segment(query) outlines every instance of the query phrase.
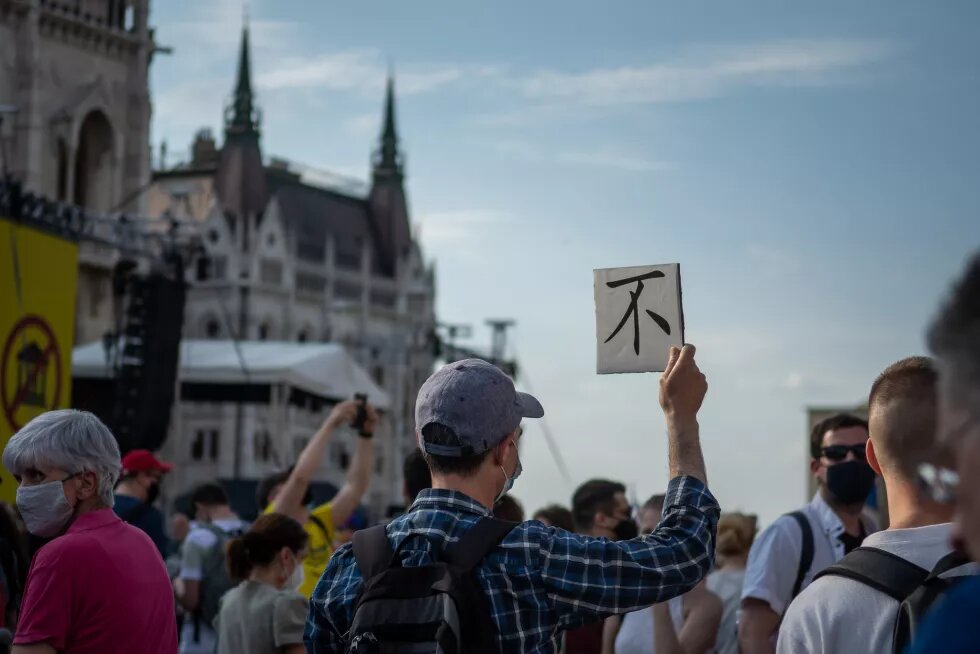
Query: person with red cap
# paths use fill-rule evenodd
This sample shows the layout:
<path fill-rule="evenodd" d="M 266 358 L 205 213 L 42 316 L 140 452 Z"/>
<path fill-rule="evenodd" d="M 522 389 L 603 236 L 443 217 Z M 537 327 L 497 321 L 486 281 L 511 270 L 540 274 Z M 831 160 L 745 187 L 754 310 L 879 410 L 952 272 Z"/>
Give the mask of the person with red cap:
<path fill-rule="evenodd" d="M 162 477 L 172 469 L 172 465 L 158 460 L 150 451 L 143 449 L 129 451 L 122 459 L 121 478 L 115 490 L 115 503 L 113 509 L 122 520 L 144 531 L 152 540 L 165 559 L 169 552 L 169 542 L 165 531 L 163 514 L 154 504 L 159 494 Z"/>

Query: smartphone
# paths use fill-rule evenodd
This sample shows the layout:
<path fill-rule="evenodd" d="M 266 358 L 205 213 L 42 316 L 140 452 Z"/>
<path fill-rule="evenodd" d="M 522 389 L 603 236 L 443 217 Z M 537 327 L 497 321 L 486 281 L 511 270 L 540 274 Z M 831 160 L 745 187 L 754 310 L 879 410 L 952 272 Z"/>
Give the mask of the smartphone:
<path fill-rule="evenodd" d="M 367 418 L 366 403 L 367 405 L 367 395 L 363 393 L 356 393 L 354 398 L 358 405 L 356 417 L 351 424 L 351 428 L 357 431 L 360 435 L 365 436 L 369 435 L 364 429 Z"/>

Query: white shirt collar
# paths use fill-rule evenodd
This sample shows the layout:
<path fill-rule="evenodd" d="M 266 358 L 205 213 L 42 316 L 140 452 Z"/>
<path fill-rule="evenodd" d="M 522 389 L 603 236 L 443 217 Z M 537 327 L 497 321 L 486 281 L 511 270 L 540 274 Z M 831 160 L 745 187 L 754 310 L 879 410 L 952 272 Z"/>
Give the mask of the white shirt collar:
<path fill-rule="evenodd" d="M 844 532 L 844 525 L 839 517 L 822 496 L 818 489 L 809 505 L 811 509 L 819 521 L 821 529 L 826 533 L 832 536 L 838 536 Z M 873 520 L 863 513 L 860 518 L 866 534 L 873 532 L 876 528 Z"/>
<path fill-rule="evenodd" d="M 836 536 L 844 531 L 844 526 L 838 515 L 833 510 L 822 496 L 818 489 L 811 501 L 810 506 L 820 523 L 820 527 L 825 533 Z"/>

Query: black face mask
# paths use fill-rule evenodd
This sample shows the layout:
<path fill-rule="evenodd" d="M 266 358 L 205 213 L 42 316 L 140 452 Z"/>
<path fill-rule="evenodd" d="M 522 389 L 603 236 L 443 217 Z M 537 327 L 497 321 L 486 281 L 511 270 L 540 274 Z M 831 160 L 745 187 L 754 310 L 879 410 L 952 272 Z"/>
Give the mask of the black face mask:
<path fill-rule="evenodd" d="M 639 534 L 637 523 L 631 518 L 623 519 L 614 527 L 615 539 L 619 541 L 624 540 L 629 540 L 637 537 Z"/>
<path fill-rule="evenodd" d="M 843 504 L 856 504 L 864 502 L 867 498 L 874 484 L 876 475 L 866 462 L 853 460 L 839 463 L 827 467 L 826 482 L 827 488 L 834 499 Z"/>
<path fill-rule="evenodd" d="M 146 504 L 153 504 L 159 496 L 160 490 L 160 485 L 158 482 L 154 482 L 148 487 L 147 491 Z"/>

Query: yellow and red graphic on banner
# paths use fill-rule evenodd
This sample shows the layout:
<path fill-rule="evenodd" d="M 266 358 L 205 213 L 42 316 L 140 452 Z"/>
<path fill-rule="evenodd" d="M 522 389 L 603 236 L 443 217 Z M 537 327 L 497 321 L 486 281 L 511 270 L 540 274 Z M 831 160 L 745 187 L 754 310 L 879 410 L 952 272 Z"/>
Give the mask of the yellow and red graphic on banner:
<path fill-rule="evenodd" d="M 71 388 L 71 357 L 73 341 L 76 297 L 78 245 L 70 241 L 0 217 L 0 448 L 5 447 L 10 437 L 32 418 L 48 410 L 70 406 Z M 13 503 L 17 484 L 8 472 L 0 466 L 0 499 Z"/>

